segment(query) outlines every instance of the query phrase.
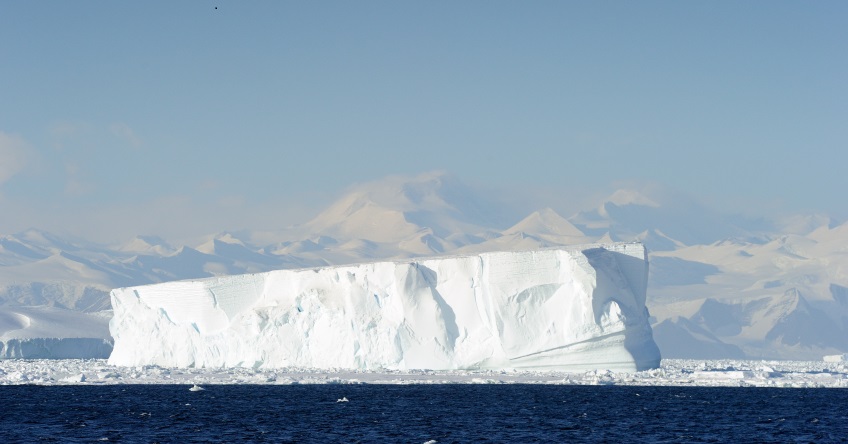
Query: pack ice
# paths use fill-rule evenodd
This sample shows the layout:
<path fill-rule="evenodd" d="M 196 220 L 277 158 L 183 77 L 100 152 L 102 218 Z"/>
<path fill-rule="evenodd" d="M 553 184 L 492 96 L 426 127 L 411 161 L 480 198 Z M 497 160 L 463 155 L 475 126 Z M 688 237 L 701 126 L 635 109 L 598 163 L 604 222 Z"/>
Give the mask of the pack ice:
<path fill-rule="evenodd" d="M 620 243 L 518 252 L 498 252 L 271 272 L 183 281 L 116 289 L 110 293 L 114 314 L 109 327 L 115 343 L 108 363 L 122 366 L 153 365 L 173 367 L 230 367 L 354 369 L 372 370 L 379 369 L 533 369 L 571 371 L 598 369 L 633 371 L 659 367 L 661 355 L 653 339 L 645 304 L 648 264 L 645 249 L 640 243 Z"/>

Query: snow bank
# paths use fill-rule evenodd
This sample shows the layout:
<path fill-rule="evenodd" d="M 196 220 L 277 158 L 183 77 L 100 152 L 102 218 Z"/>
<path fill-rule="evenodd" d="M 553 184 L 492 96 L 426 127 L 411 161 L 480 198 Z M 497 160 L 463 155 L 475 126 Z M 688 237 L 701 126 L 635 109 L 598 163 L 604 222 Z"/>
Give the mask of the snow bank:
<path fill-rule="evenodd" d="M 648 269 L 645 248 L 637 242 L 521 252 L 502 252 L 309 269 L 279 271 L 115 289 L 111 294 L 114 316 L 109 325 L 115 346 L 108 363 L 115 366 L 156 365 L 174 367 L 209 367 L 391 369 L 543 369 L 569 371 L 596 369 L 631 371 L 659 367 L 660 353 L 653 340 L 645 304 Z"/>
<path fill-rule="evenodd" d="M 93 313 L 85 313 L 48 306 L 0 306 L 0 359 L 100 359 L 107 358 L 112 350 L 112 340 L 108 330 L 109 315 L 103 312 Z"/>

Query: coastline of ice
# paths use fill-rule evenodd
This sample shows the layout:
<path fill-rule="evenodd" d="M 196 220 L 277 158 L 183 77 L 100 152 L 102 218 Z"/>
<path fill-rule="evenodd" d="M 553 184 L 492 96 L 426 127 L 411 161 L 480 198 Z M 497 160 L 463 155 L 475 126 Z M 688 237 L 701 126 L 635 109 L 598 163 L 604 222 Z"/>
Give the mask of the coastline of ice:
<path fill-rule="evenodd" d="M 663 359 L 660 368 L 636 372 L 618 372 L 599 370 L 572 373 L 551 371 L 483 370 L 469 371 L 395 370 L 367 371 L 362 370 L 284 369 L 221 368 L 171 368 L 152 365 L 127 367 L 108 364 L 106 360 L 30 360 L 10 359 L 0 361 L 0 385 L 72 385 L 159 384 L 201 385 L 234 384 L 284 385 L 291 384 L 528 384 L 589 385 L 745 387 L 828 388 L 848 388 L 848 363 L 832 363 L 821 361 L 795 361 L 687 360 Z"/>

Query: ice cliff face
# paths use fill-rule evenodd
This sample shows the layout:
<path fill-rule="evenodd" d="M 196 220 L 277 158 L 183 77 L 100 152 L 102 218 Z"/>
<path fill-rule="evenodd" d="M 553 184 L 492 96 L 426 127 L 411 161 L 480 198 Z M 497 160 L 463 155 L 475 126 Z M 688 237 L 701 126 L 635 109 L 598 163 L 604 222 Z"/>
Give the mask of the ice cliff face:
<path fill-rule="evenodd" d="M 111 340 L 100 338 L 14 338 L 4 340 L 0 338 L 0 359 L 103 359 L 109 356 L 112 350 Z"/>
<path fill-rule="evenodd" d="M 248 366 L 270 368 L 289 367 L 372 369 L 442 369 L 495 368 L 581 370 L 599 368 L 628 371 L 659 367 L 660 353 L 654 342 L 645 305 L 648 268 L 644 246 L 630 243 L 518 252 L 503 252 L 309 269 L 292 270 L 174 282 L 112 290 L 111 301 L 115 313 L 109 327 L 115 342 L 109 364 L 191 367 Z"/>
<path fill-rule="evenodd" d="M 0 306 L 0 359 L 103 359 L 108 357 L 112 350 L 112 340 L 108 330 L 109 317 L 104 313 L 85 313 L 53 307 L 38 307 Z"/>

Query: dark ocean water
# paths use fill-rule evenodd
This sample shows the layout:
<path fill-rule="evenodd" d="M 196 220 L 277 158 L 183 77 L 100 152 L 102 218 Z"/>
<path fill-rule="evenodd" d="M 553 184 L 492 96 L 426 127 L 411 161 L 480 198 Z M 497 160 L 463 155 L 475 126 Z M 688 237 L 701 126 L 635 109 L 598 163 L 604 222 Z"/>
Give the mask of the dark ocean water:
<path fill-rule="evenodd" d="M 43 386 L 0 386 L 0 442 L 254 442 L 390 442 L 423 443 L 433 439 L 440 443 L 463 442 L 804 442 L 839 442 L 848 440 L 848 389 L 703 388 L 516 385 L 314 385 L 292 386 L 244 385 L 206 386 L 206 391 L 192 392 L 185 385 Z M 336 402 L 345 396 L 350 402 Z"/>

